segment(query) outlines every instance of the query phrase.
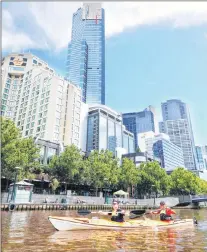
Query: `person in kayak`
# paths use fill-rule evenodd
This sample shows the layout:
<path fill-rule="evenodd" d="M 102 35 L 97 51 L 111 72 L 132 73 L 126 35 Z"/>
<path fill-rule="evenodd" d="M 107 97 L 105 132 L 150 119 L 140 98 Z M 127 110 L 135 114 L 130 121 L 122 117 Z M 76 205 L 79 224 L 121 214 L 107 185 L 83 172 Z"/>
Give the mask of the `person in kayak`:
<path fill-rule="evenodd" d="M 119 205 L 118 201 L 116 201 L 114 200 L 112 204 L 112 211 L 110 212 L 105 212 L 99 211 L 100 214 L 107 215 L 111 216 L 111 221 L 120 222 L 124 222 L 125 211 L 120 209 L 119 210 Z"/>
<path fill-rule="evenodd" d="M 157 211 L 153 211 L 150 213 L 155 214 L 160 214 L 160 220 L 163 221 L 169 220 L 173 220 L 172 215 L 172 214 L 176 214 L 177 213 L 168 207 L 166 205 L 164 201 L 161 201 L 160 203 L 160 207 Z"/>

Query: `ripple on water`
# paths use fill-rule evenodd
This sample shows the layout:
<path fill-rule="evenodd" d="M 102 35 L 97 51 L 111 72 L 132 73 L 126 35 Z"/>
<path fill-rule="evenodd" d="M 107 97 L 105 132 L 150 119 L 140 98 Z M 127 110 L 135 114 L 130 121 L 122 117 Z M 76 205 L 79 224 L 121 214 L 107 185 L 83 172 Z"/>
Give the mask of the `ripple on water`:
<path fill-rule="evenodd" d="M 77 215 L 75 211 L 43 211 L 7 212 L 2 212 L 2 247 L 5 252 L 21 250 L 21 252 L 32 251 L 42 252 L 45 251 L 56 251 L 60 252 L 65 251 L 75 251 L 94 252 L 98 251 L 102 252 L 132 252 L 136 251 L 165 252 L 177 252 L 182 251 L 189 252 L 193 251 L 200 252 L 207 251 L 207 210 L 196 211 L 185 210 L 183 211 L 177 211 L 180 217 L 185 215 L 188 219 L 195 215 L 199 215 L 199 224 L 196 228 L 165 229 L 161 230 L 145 229 L 117 231 L 111 231 L 96 230 L 65 232 L 61 231 L 59 232 L 54 230 L 48 220 L 48 215 L 73 216 Z"/>

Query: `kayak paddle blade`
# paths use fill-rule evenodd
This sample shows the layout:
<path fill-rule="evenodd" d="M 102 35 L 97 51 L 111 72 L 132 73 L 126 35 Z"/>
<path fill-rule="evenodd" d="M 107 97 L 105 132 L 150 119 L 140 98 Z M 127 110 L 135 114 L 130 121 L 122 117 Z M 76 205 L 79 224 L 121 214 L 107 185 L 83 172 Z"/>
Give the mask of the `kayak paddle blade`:
<path fill-rule="evenodd" d="M 145 210 L 143 209 L 136 209 L 138 210 L 134 210 L 130 211 L 130 214 L 139 215 L 141 215 L 145 213 Z"/>
<path fill-rule="evenodd" d="M 87 215 L 91 213 L 92 212 L 86 209 L 81 209 L 77 211 L 79 212 L 78 213 L 79 215 L 83 215 L 83 216 Z"/>

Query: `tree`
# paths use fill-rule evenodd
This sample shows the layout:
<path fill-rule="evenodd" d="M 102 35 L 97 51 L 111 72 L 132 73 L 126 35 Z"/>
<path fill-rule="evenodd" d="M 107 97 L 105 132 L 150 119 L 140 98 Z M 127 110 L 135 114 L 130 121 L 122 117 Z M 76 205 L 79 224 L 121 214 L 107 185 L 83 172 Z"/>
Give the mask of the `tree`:
<path fill-rule="evenodd" d="M 132 186 L 137 184 L 138 182 L 138 170 L 135 165 L 133 161 L 129 159 L 125 158 L 124 158 L 122 162 L 120 173 L 120 185 L 124 188 L 122 189 L 128 190 L 129 187 L 133 187 Z"/>
<path fill-rule="evenodd" d="M 97 196 L 98 188 L 103 188 L 107 182 L 108 185 L 112 184 L 114 185 L 118 183 L 118 171 L 119 173 L 118 165 L 118 161 L 117 159 L 113 157 L 113 153 L 107 150 L 103 150 L 99 151 L 95 150 L 96 151 L 91 152 L 87 159 L 85 161 L 87 168 L 87 179 L 90 185 L 92 185 L 96 190 L 96 194 Z"/>
<path fill-rule="evenodd" d="M 139 181 L 137 185 L 137 189 L 140 195 L 144 195 L 148 193 L 150 196 L 152 192 L 155 192 L 157 197 L 158 192 L 162 190 L 163 195 L 167 194 L 169 192 L 170 186 L 170 180 L 167 175 L 165 170 L 162 168 L 160 166 L 157 162 L 149 162 L 145 163 L 142 163 L 138 169 L 138 171 Z"/>
<path fill-rule="evenodd" d="M 58 179 L 61 182 L 71 183 L 74 179 L 79 173 L 80 172 L 80 168 L 83 167 L 83 156 L 81 153 L 80 149 L 79 149 L 74 145 L 70 145 L 72 146 L 67 146 L 64 151 L 59 155 L 61 156 L 53 156 L 53 157 L 50 162 L 49 166 L 52 170 L 51 173 L 53 177 Z"/>
<path fill-rule="evenodd" d="M 1 159 L 2 175 L 8 179 L 13 179 L 16 172 L 14 167 L 19 166 L 21 169 L 18 175 L 18 179 L 21 179 L 31 177 L 34 169 L 39 164 L 38 160 L 39 156 L 39 149 L 34 143 L 33 138 L 22 138 L 19 129 L 15 126 L 14 122 L 8 119 L 1 117 Z"/>
<path fill-rule="evenodd" d="M 52 181 L 50 185 L 52 189 L 52 190 L 54 194 L 56 189 L 57 189 L 59 185 L 59 181 L 55 178 L 53 179 L 52 180 Z"/>
<path fill-rule="evenodd" d="M 170 175 L 172 183 L 171 186 L 171 193 L 174 194 L 184 194 L 182 193 L 189 194 L 194 194 L 198 193 L 200 189 L 199 184 L 199 179 L 195 174 L 190 171 L 183 169 L 185 168 L 180 167 L 178 168 L 176 168 Z"/>
<path fill-rule="evenodd" d="M 142 150 L 138 147 L 137 146 L 136 153 L 140 153 L 141 151 Z"/>

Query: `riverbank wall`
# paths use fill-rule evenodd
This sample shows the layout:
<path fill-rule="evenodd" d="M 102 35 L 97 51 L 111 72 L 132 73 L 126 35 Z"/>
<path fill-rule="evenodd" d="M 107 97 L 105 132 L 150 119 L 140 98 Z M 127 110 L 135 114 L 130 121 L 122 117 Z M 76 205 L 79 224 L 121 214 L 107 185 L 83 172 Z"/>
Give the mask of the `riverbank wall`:
<path fill-rule="evenodd" d="M 78 196 L 56 195 L 38 194 L 33 194 L 32 196 L 32 200 L 31 204 L 44 204 L 42 203 L 52 204 L 54 203 L 61 204 L 63 201 L 69 205 L 85 204 L 88 205 L 105 205 L 105 201 L 106 199 L 104 197 L 100 197 Z M 123 198 L 118 198 L 118 199 L 122 205 L 134 205 L 143 207 L 144 206 L 149 206 L 158 207 L 160 202 L 161 201 L 165 201 L 168 206 L 171 207 L 175 206 L 175 205 L 179 204 L 179 198 L 177 197 L 165 197 L 163 198 L 139 199 Z M 8 193 L 2 193 L 1 198 L 1 204 L 5 204 L 7 203 Z M 113 198 L 107 198 L 107 203 L 110 205 L 112 204 Z M 25 202 L 21 202 L 19 203 L 23 203 Z"/>

